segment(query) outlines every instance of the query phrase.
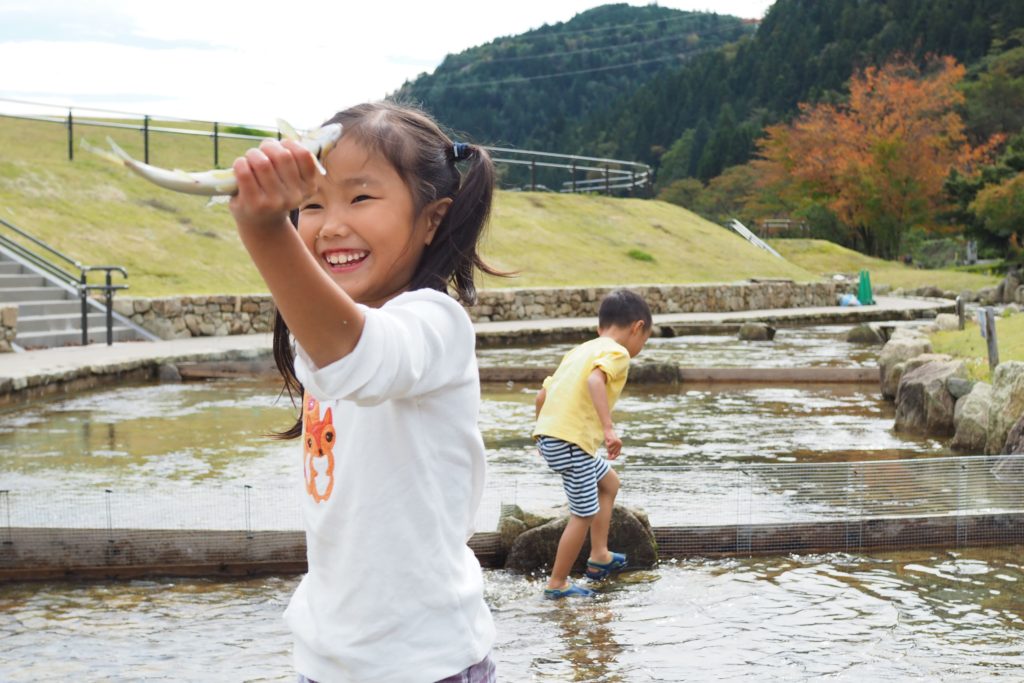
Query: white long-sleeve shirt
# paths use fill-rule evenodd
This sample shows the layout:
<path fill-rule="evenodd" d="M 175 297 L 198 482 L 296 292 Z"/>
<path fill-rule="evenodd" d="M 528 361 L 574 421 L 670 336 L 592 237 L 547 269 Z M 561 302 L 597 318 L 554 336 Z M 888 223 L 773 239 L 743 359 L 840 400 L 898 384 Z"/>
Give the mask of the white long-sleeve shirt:
<path fill-rule="evenodd" d="M 307 540 L 309 566 L 284 615 L 295 637 L 294 658 L 297 672 L 322 683 L 428 683 L 450 676 L 482 660 L 492 648 L 495 627 L 484 599 L 481 567 L 467 544 L 482 494 L 485 472 L 484 445 L 477 425 L 480 397 L 474 331 L 468 315 L 449 295 L 425 289 L 402 294 L 378 309 L 364 308 L 365 326 L 355 349 L 347 356 L 319 370 L 299 347 L 294 368 L 306 391 L 304 409 L 302 511 Z"/>

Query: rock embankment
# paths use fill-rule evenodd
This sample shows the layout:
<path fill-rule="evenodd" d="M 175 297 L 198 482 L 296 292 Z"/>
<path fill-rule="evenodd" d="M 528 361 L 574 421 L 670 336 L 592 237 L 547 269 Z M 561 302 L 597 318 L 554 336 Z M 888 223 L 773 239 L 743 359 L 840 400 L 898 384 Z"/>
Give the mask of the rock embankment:
<path fill-rule="evenodd" d="M 934 325 L 916 330 L 900 329 L 883 348 L 879 359 L 881 391 L 884 397 L 894 399 L 896 407 L 894 430 L 933 436 L 953 437 L 950 446 L 961 452 L 975 454 L 1007 454 L 1024 452 L 1024 362 L 1008 361 L 996 366 L 991 384 L 969 380 L 964 362 L 943 354 L 933 354 L 927 335 Z"/>

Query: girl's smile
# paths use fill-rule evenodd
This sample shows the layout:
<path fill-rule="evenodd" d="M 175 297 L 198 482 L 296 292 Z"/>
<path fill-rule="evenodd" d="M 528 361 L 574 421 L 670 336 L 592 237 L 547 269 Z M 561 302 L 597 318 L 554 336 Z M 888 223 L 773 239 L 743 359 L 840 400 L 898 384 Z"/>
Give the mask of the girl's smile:
<path fill-rule="evenodd" d="M 326 262 L 330 271 L 335 273 L 350 272 L 363 265 L 369 255 L 369 251 L 358 249 L 330 249 L 324 251 L 321 255 L 323 260 Z"/>

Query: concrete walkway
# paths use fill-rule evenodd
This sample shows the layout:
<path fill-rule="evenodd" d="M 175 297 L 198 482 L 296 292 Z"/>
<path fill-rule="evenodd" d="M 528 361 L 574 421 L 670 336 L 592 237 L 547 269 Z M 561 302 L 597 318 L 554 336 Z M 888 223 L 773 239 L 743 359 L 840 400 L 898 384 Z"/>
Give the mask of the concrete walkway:
<path fill-rule="evenodd" d="M 98 385 L 155 378 L 163 365 L 212 360 L 226 361 L 265 358 L 271 354 L 271 334 L 205 337 L 153 342 L 124 342 L 107 345 L 78 346 L 0 354 L 0 405 L 47 395 L 87 389 Z M 929 315 L 929 311 L 950 311 L 954 303 L 948 300 L 877 297 L 876 305 L 861 307 L 823 307 L 762 310 L 722 313 L 684 313 L 653 316 L 657 327 L 684 327 L 736 324 L 746 321 L 758 321 L 779 324 L 851 324 L 871 320 L 910 319 Z M 596 329 L 597 318 L 570 318 L 503 322 L 483 322 L 475 325 L 481 345 L 550 340 L 561 336 L 586 337 Z"/>

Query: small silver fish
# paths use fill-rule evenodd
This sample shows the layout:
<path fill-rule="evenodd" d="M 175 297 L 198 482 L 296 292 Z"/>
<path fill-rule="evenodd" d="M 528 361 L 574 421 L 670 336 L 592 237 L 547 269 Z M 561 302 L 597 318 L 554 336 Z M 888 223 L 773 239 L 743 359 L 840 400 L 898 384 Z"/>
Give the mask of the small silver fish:
<path fill-rule="evenodd" d="M 237 181 L 233 169 L 220 169 L 197 172 L 188 172 L 176 169 L 170 170 L 143 163 L 133 158 L 108 137 L 112 152 L 95 147 L 82 139 L 82 147 L 114 163 L 123 164 L 140 176 L 159 186 L 178 192 L 212 197 L 233 195 L 238 191 Z M 338 142 L 342 134 L 342 124 L 336 123 L 327 125 L 300 137 L 290 125 L 283 121 L 278 121 L 279 127 L 286 138 L 295 140 L 313 154 L 319 171 L 326 175 L 321 161 Z"/>

